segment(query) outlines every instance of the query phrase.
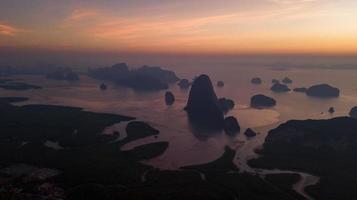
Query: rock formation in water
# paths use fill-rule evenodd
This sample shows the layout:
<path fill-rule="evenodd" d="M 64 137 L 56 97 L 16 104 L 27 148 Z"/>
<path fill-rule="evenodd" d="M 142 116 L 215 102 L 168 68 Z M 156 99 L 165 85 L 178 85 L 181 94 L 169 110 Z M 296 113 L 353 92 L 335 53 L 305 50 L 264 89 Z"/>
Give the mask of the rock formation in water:
<path fill-rule="evenodd" d="M 175 97 L 173 93 L 169 91 L 168 90 L 165 94 L 165 99 L 166 105 L 172 105 L 175 101 Z"/>
<path fill-rule="evenodd" d="M 79 80 L 79 76 L 69 68 L 59 68 L 52 72 L 47 74 L 46 77 L 48 79 L 60 80 L 73 81 L 77 81 Z"/>
<path fill-rule="evenodd" d="M 271 88 L 272 91 L 280 93 L 284 92 L 288 92 L 291 91 L 288 87 L 287 85 L 279 83 L 275 83 L 277 84 L 274 84 Z"/>
<path fill-rule="evenodd" d="M 357 118 L 357 106 L 356 106 L 352 108 L 349 114 L 351 116 L 349 117 L 356 118 Z"/>
<path fill-rule="evenodd" d="M 179 85 L 181 89 L 188 89 L 191 85 L 191 84 L 188 79 L 181 79 L 178 84 Z"/>
<path fill-rule="evenodd" d="M 276 100 L 273 99 L 273 98 L 260 94 L 259 94 L 252 97 L 250 103 L 251 107 L 258 108 L 271 107 L 276 105 Z"/>
<path fill-rule="evenodd" d="M 235 117 L 231 116 L 224 119 L 224 130 L 227 134 L 231 135 L 239 132 L 240 130 L 240 126 L 237 119 Z"/>
<path fill-rule="evenodd" d="M 252 78 L 251 83 L 254 84 L 262 84 L 262 82 L 261 78 L 257 77 L 253 77 L 255 78 Z"/>
<path fill-rule="evenodd" d="M 294 88 L 293 91 L 296 92 L 306 93 L 307 89 L 308 88 L 302 87 L 298 87 L 300 88 Z"/>
<path fill-rule="evenodd" d="M 178 79 L 174 72 L 167 70 L 165 70 L 159 67 L 144 66 L 137 69 L 129 70 L 129 69 L 126 63 L 120 63 L 114 65 L 111 67 L 92 69 L 88 69 L 88 73 L 91 77 L 102 80 L 107 80 L 115 82 L 117 84 L 128 87 L 138 90 L 160 90 L 167 89 L 169 83 L 175 83 Z"/>
<path fill-rule="evenodd" d="M 272 84 L 280 83 L 280 81 L 276 79 L 272 79 Z"/>
<path fill-rule="evenodd" d="M 334 107 L 330 107 L 328 111 L 331 115 L 332 114 L 335 112 L 335 108 Z"/>
<path fill-rule="evenodd" d="M 250 137 L 254 137 L 258 134 L 251 129 L 249 127 L 244 133 L 246 136 L 250 138 Z"/>
<path fill-rule="evenodd" d="M 100 89 L 103 90 L 107 90 L 107 85 L 103 83 L 101 84 L 100 85 Z"/>
<path fill-rule="evenodd" d="M 235 102 L 233 100 L 225 98 L 219 98 L 218 101 L 219 106 L 224 113 L 227 113 L 228 111 L 233 109 L 235 105 Z"/>
<path fill-rule="evenodd" d="M 331 86 L 327 84 L 318 84 L 320 85 L 315 85 L 310 87 L 306 92 L 307 95 L 309 96 L 325 98 L 335 97 L 339 97 L 340 93 L 340 90 L 337 88 Z"/>
<path fill-rule="evenodd" d="M 224 87 L 224 82 L 222 81 L 218 81 L 217 84 L 218 87 Z"/>
<path fill-rule="evenodd" d="M 286 77 L 281 81 L 286 84 L 291 84 L 293 82 L 290 78 Z"/>
<path fill-rule="evenodd" d="M 224 115 L 219 106 L 218 100 L 213 88 L 212 83 L 210 79 L 207 75 L 200 75 L 193 83 L 191 88 L 187 104 L 185 108 L 188 114 L 189 119 L 193 124 L 204 128 L 215 129 L 219 129 L 223 128 Z"/>

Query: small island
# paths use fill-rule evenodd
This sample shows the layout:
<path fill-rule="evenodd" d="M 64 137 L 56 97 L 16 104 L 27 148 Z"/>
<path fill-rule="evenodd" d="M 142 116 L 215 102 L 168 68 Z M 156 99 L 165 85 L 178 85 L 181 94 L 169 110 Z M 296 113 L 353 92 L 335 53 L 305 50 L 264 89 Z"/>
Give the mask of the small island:
<path fill-rule="evenodd" d="M 331 86 L 327 84 L 319 84 L 317 85 L 311 86 L 311 87 L 307 89 L 306 93 L 308 96 L 324 98 L 339 97 L 340 93 L 340 90 L 337 88 Z"/>
<path fill-rule="evenodd" d="M 279 83 L 275 83 L 271 88 L 272 91 L 275 92 L 279 93 L 283 93 L 291 91 L 291 89 L 289 89 L 287 85 Z"/>
<path fill-rule="evenodd" d="M 250 103 L 251 107 L 256 108 L 272 107 L 276 105 L 276 100 L 273 99 L 273 98 L 260 94 L 259 94 L 252 97 Z"/>
<path fill-rule="evenodd" d="M 281 81 L 285 84 L 291 84 L 293 82 L 290 78 L 286 77 Z"/>
<path fill-rule="evenodd" d="M 261 78 L 257 77 L 255 77 L 251 79 L 251 83 L 254 84 L 258 85 L 262 84 L 262 82 Z"/>
<path fill-rule="evenodd" d="M 172 105 L 175 101 L 175 96 L 174 95 L 171 91 L 167 91 L 165 94 L 165 99 L 166 105 Z"/>
<path fill-rule="evenodd" d="M 47 74 L 46 77 L 48 79 L 58 80 L 73 81 L 79 81 L 79 77 L 77 73 L 73 72 L 74 71 L 70 68 L 57 68 L 56 70 Z"/>
<path fill-rule="evenodd" d="M 277 79 L 272 79 L 272 84 L 280 83 L 281 82 Z"/>
<path fill-rule="evenodd" d="M 223 81 L 218 81 L 217 83 L 217 87 L 224 87 L 224 85 L 225 85 Z"/>
<path fill-rule="evenodd" d="M 235 107 L 235 102 L 233 100 L 225 98 L 219 98 L 218 101 L 219 106 L 224 113 L 226 113 L 231 110 Z"/>
<path fill-rule="evenodd" d="M 181 79 L 178 84 L 181 89 L 189 89 L 191 85 L 190 81 L 187 79 Z"/>
<path fill-rule="evenodd" d="M 224 119 L 224 130 L 226 134 L 231 135 L 235 134 L 241 131 L 239 130 L 241 129 L 237 119 L 235 117 L 231 116 L 230 116 Z"/>
<path fill-rule="evenodd" d="M 251 138 L 256 136 L 258 134 L 250 128 L 249 128 L 243 133 L 247 136 L 245 137 Z"/>

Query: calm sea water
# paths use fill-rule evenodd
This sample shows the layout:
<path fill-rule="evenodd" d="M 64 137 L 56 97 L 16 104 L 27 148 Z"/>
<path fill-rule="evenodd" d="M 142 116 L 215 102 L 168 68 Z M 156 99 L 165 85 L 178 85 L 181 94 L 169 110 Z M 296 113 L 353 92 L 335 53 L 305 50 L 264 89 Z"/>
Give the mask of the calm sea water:
<path fill-rule="evenodd" d="M 282 70 L 275 70 L 265 67 L 224 67 L 216 66 L 212 67 L 194 66 L 187 67 L 186 66 L 171 68 L 182 78 L 187 78 L 191 79 L 195 76 L 204 73 L 209 75 L 215 85 L 216 81 L 222 80 L 226 83 L 224 88 L 215 88 L 217 96 L 231 98 L 237 103 L 235 109 L 229 112 L 227 116 L 235 116 L 239 121 L 243 131 L 235 136 L 228 136 L 221 132 L 209 133 L 193 131 L 190 127 L 186 114 L 183 110 L 186 103 L 189 90 L 183 90 L 172 84 L 169 89 L 176 95 L 176 103 L 172 106 L 166 106 L 164 100 L 165 91 L 155 92 L 138 92 L 108 83 L 109 89 L 105 91 L 98 90 L 100 82 L 83 75 L 80 82 L 75 83 L 47 80 L 43 77 L 37 76 L 19 76 L 14 78 L 21 79 L 27 82 L 44 86 L 43 90 L 19 91 L 10 91 L 0 90 L 0 96 L 23 96 L 30 97 L 30 101 L 25 104 L 49 104 L 81 107 L 90 111 L 114 113 L 132 116 L 149 123 L 154 127 L 160 130 L 161 134 L 158 138 L 146 138 L 130 143 L 122 148 L 129 149 L 139 145 L 154 141 L 169 141 L 169 148 L 163 155 L 145 162 L 164 169 L 176 169 L 181 166 L 204 163 L 217 158 L 223 153 L 224 148 L 227 144 L 238 151 L 236 162 L 242 168 L 246 167 L 245 160 L 255 156 L 252 150 L 260 146 L 264 140 L 268 130 L 275 127 L 281 123 L 291 119 L 314 119 L 329 118 L 347 115 L 350 109 L 357 104 L 357 70 L 296 69 Z M 292 92 L 281 94 L 277 94 L 270 91 L 272 78 L 282 79 L 287 76 L 294 81 L 289 88 L 308 86 L 320 83 L 328 83 L 341 89 L 341 94 L 340 98 L 322 99 L 308 97 L 304 94 Z M 271 109 L 258 110 L 249 107 L 250 97 L 259 93 L 274 97 L 278 102 L 277 106 Z M 252 128 L 260 133 L 257 137 L 248 140 L 243 133 L 246 128 Z M 252 85 L 249 80 L 253 77 L 260 77 L 264 80 L 262 85 Z M 327 111 L 332 105 L 337 111 L 331 115 Z"/>

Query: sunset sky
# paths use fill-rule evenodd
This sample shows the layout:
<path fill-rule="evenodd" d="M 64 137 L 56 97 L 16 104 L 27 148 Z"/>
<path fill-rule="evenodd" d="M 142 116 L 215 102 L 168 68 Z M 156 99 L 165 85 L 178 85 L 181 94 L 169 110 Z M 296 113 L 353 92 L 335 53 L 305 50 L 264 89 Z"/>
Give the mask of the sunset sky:
<path fill-rule="evenodd" d="M 182 53 L 202 54 L 207 53 L 227 54 L 252 53 L 316 53 L 357 54 L 357 0 L 351 0 L 193 0 L 89 0 L 0 0 L 0 47 L 52 49 L 117 52 Z"/>

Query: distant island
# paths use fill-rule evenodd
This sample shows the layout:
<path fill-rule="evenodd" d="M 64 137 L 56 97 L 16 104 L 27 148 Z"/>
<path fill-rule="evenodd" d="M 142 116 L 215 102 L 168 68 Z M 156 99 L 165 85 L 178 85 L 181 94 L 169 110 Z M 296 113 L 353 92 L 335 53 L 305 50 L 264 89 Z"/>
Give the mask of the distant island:
<path fill-rule="evenodd" d="M 0 88 L 4 89 L 5 90 L 11 90 L 22 91 L 36 89 L 42 89 L 42 87 L 37 85 L 30 84 L 23 82 L 18 81 L 10 79 L 0 79 Z"/>
<path fill-rule="evenodd" d="M 57 68 L 56 70 L 47 74 L 46 77 L 49 79 L 59 80 L 74 81 L 79 81 L 79 77 L 77 73 L 73 72 L 72 69 L 68 68 Z"/>
<path fill-rule="evenodd" d="M 163 90 L 168 88 L 168 84 L 174 83 L 178 81 L 179 79 L 173 71 L 165 70 L 160 67 L 143 66 L 139 68 L 135 69 L 130 69 L 126 63 L 119 63 L 110 67 L 91 69 L 88 70 L 88 75 L 96 79 L 103 80 L 107 80 L 115 82 L 116 84 L 132 88 L 138 90 L 145 90 L 149 91 L 156 90 Z"/>
<path fill-rule="evenodd" d="M 309 96 L 323 98 L 339 97 L 340 93 L 340 91 L 339 89 L 334 87 L 327 84 L 317 84 L 319 85 L 314 85 L 308 88 L 306 92 L 307 95 Z"/>

